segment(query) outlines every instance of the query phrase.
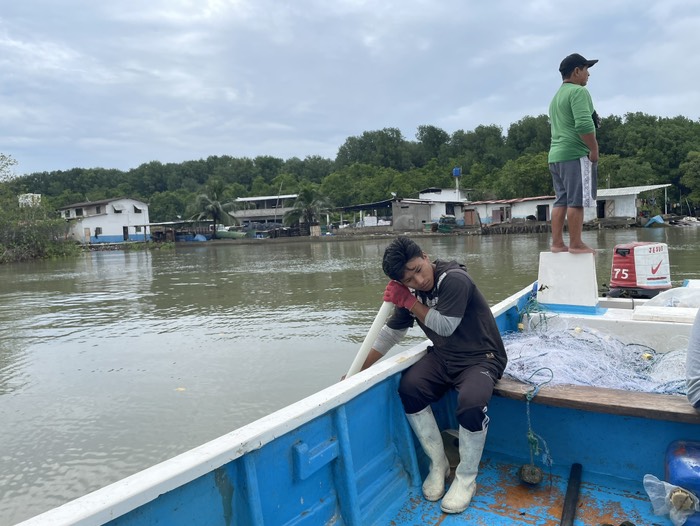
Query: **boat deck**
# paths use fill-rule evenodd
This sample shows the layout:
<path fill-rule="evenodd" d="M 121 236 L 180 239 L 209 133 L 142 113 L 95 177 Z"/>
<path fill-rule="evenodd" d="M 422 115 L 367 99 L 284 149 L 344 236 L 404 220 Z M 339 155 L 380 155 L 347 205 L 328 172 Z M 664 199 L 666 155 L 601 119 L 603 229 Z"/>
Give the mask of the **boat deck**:
<path fill-rule="evenodd" d="M 511 459 L 487 453 L 481 463 L 477 492 L 469 508 L 461 514 L 449 515 L 441 512 L 439 502 L 428 502 L 422 496 L 419 488 L 411 491 L 398 510 L 394 508 L 387 511 L 376 524 L 397 526 L 464 525 L 488 526 L 509 525 L 525 525 L 540 526 L 560 524 L 569 475 L 569 468 L 563 466 L 545 474 L 544 480 L 537 486 L 531 486 L 521 482 L 517 476 L 521 466 Z M 596 526 L 607 523 L 617 525 L 626 520 L 636 525 L 669 525 L 668 518 L 655 516 L 644 489 L 638 481 L 629 481 L 587 473 L 584 465 L 574 526 Z"/>

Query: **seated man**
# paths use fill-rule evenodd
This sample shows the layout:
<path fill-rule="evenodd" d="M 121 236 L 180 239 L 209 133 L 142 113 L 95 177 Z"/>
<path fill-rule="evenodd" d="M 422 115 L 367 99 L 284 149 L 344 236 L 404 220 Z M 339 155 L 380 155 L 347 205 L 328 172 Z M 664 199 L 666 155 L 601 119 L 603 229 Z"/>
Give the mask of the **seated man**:
<path fill-rule="evenodd" d="M 488 304 L 462 265 L 452 261 L 431 261 L 415 242 L 405 237 L 398 237 L 384 250 L 383 271 L 391 280 L 385 289 L 384 300 L 396 305 L 393 314 L 382 329 L 362 368 L 371 366 L 405 335 L 408 329 L 416 322 L 432 342 L 427 354 L 403 373 L 398 390 L 409 422 L 430 461 L 430 471 L 422 487 L 425 498 L 431 501 L 442 499 L 441 508 L 445 513 L 460 513 L 468 507 L 476 489 L 476 478 L 488 427 L 487 407 L 497 380 L 501 377 L 507 362 L 507 355 L 495 320 Z M 458 390 L 456 417 L 459 423 L 459 444 L 460 462 L 456 469 L 454 482 L 445 496 L 445 480 L 450 471 L 440 432 L 430 406 L 452 388 Z"/>

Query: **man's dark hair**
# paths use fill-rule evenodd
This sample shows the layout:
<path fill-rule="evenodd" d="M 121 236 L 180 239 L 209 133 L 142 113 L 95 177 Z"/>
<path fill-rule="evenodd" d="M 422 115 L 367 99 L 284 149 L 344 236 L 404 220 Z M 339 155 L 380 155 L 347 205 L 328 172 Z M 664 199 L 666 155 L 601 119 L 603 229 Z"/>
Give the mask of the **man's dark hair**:
<path fill-rule="evenodd" d="M 391 279 L 399 281 L 403 279 L 405 272 L 405 267 L 410 260 L 423 255 L 421 248 L 412 240 L 404 236 L 399 236 L 388 245 L 384 252 L 382 268 L 385 274 Z"/>
<path fill-rule="evenodd" d="M 561 71 L 561 76 L 563 81 L 569 80 L 575 69 L 575 68 L 568 71 L 562 72 Z"/>

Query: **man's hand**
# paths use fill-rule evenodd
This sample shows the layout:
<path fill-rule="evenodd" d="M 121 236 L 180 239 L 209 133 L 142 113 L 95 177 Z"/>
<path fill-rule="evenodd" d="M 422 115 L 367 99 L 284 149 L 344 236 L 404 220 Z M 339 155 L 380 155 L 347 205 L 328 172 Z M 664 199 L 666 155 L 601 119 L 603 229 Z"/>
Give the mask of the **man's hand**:
<path fill-rule="evenodd" d="M 393 280 L 388 283 L 385 290 L 383 299 L 394 304 L 396 306 L 405 308 L 409 310 L 413 307 L 418 300 L 410 291 L 406 286 L 396 281 Z"/>
<path fill-rule="evenodd" d="M 599 158 L 599 149 L 596 137 L 595 132 L 591 132 L 593 133 L 579 135 L 581 138 L 585 145 L 588 147 L 589 151 L 588 157 L 591 162 L 598 162 Z"/>

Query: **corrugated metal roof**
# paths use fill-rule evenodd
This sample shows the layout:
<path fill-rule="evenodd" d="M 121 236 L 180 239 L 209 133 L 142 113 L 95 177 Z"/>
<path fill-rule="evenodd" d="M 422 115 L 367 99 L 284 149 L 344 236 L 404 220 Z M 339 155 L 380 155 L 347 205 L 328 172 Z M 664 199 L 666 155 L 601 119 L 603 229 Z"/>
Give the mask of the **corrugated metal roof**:
<path fill-rule="evenodd" d="M 597 194 L 597 198 L 606 197 L 610 197 L 630 195 L 636 195 L 643 192 L 673 186 L 670 184 L 661 184 L 657 185 L 651 185 L 627 187 L 604 189 L 598 189 Z"/>
<path fill-rule="evenodd" d="M 106 204 L 121 200 L 129 200 L 146 205 L 148 204 L 138 199 L 127 197 L 116 197 L 112 198 L 94 201 L 87 201 L 83 202 L 75 203 L 58 208 L 57 210 L 64 210 L 73 208 L 77 208 L 90 206 L 94 206 Z"/>
<path fill-rule="evenodd" d="M 509 199 L 493 200 L 489 200 L 473 201 L 466 204 L 470 205 L 493 204 L 513 204 L 521 202 L 525 202 L 542 200 L 543 201 L 550 200 L 554 200 L 557 198 L 554 196 L 536 196 L 532 197 L 517 198 Z"/>
<path fill-rule="evenodd" d="M 605 189 L 597 189 L 597 199 L 620 196 L 635 195 L 648 191 L 653 190 L 670 187 L 672 184 L 661 184 L 657 185 L 649 185 L 628 187 Z M 535 197 L 531 197 L 508 199 L 473 201 L 466 204 L 470 205 L 495 204 L 512 204 L 522 202 L 540 200 L 554 200 L 556 196 L 539 196 Z"/>
<path fill-rule="evenodd" d="M 296 198 L 299 194 L 287 194 L 283 195 L 262 196 L 252 197 L 240 197 L 236 198 L 236 202 L 249 202 L 267 200 Z"/>
<path fill-rule="evenodd" d="M 357 211 L 370 210 L 378 208 L 391 208 L 392 206 L 393 198 L 385 200 L 369 203 L 360 204 L 334 208 L 331 210 L 352 211 Z"/>

